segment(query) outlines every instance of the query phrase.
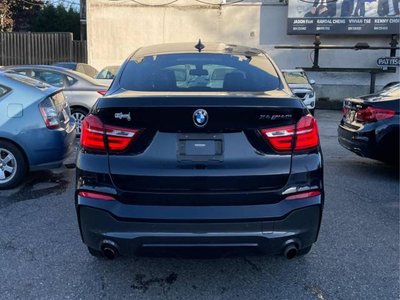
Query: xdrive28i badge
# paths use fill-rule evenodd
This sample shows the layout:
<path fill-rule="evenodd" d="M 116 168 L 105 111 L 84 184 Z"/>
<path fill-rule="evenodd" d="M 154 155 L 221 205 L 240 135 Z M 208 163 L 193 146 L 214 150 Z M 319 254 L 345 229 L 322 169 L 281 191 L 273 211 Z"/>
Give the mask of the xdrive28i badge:
<path fill-rule="evenodd" d="M 202 109 L 197 109 L 193 114 L 193 119 L 195 126 L 199 127 L 199 128 L 203 127 L 207 124 L 208 120 L 208 114 L 206 110 Z"/>

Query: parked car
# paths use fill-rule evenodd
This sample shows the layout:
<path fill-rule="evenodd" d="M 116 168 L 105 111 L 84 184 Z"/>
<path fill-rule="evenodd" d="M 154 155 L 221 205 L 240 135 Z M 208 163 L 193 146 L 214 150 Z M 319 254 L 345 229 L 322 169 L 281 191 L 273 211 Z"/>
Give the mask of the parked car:
<path fill-rule="evenodd" d="M 392 163 L 398 164 L 399 160 L 399 127 L 400 121 L 399 117 L 400 97 L 400 84 L 395 84 L 376 93 L 356 98 L 349 98 L 344 100 L 343 107 L 343 117 L 338 128 L 338 135 L 339 143 L 345 148 L 361 156 Z"/>
<path fill-rule="evenodd" d="M 80 150 L 77 161 L 76 209 L 83 241 L 92 255 L 113 258 L 118 254 L 127 255 L 142 247 L 173 246 L 237 246 L 254 247 L 267 253 L 282 254 L 289 258 L 309 252 L 318 235 L 324 199 L 322 158 L 316 120 L 311 116 L 299 98 L 290 96 L 290 91 L 277 67 L 263 51 L 252 48 L 214 43 L 200 44 L 181 43 L 152 46 L 139 49 L 125 61 L 105 97 L 99 99 L 91 113 L 83 120 Z M 190 76 L 204 76 L 206 69 L 233 68 L 233 72 L 226 73 L 222 87 L 210 87 L 206 81 L 203 85 L 178 85 L 174 69 L 183 65 L 191 69 Z"/>
<path fill-rule="evenodd" d="M 394 85 L 396 85 L 400 83 L 399 81 L 392 81 L 394 82 L 390 82 L 386 84 L 383 88 L 384 89 L 386 89 Z"/>
<path fill-rule="evenodd" d="M 92 78 L 93 78 L 98 74 L 98 70 L 92 66 L 84 63 L 70 62 L 59 62 L 52 65 L 56 66 L 69 69 L 77 72 L 85 74 Z"/>
<path fill-rule="evenodd" d="M 119 69 L 120 66 L 108 66 L 104 68 L 95 76 L 95 78 L 96 80 L 103 83 L 108 85 L 109 86 L 114 78 Z"/>
<path fill-rule="evenodd" d="M 100 83 L 84 74 L 63 68 L 54 66 L 34 65 L 21 65 L 19 66 L 13 66 L 4 68 L 7 70 L 11 70 L 20 74 L 45 82 L 54 86 L 64 88 L 64 94 L 70 106 L 72 115 L 75 119 L 77 123 L 76 130 L 78 135 L 80 134 L 82 121 L 98 98 L 105 94 L 108 87 L 107 83 Z"/>
<path fill-rule="evenodd" d="M 121 66 L 108 66 L 104 68 L 95 76 L 96 79 L 103 80 L 111 80 L 114 78 L 120 67 Z"/>
<path fill-rule="evenodd" d="M 59 167 L 75 146 L 75 121 L 70 116 L 70 110 L 63 94 L 62 89 L 51 86 L 30 78 L 14 73 L 0 72 L 0 189 L 5 189 L 15 187 L 21 182 L 28 171 L 40 170 Z"/>
<path fill-rule="evenodd" d="M 287 69 L 285 70 L 281 70 L 289 86 L 293 93 L 301 99 L 312 114 L 314 115 L 315 106 L 316 102 L 316 95 L 313 86 L 316 82 L 312 79 L 308 79 L 307 75 L 303 69 Z"/>

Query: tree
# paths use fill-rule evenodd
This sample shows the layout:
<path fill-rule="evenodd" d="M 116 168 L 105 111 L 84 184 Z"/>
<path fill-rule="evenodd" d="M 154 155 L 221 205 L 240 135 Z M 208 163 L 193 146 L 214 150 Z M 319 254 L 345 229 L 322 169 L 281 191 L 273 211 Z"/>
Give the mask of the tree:
<path fill-rule="evenodd" d="M 5 0 L 4 1 L 2 0 L 0 3 L 0 32 L 4 32 L 11 31 L 13 27 L 13 21 L 9 3 Z"/>
<path fill-rule="evenodd" d="M 5 0 L 6 3 L 8 1 L 11 12 L 11 16 L 13 20 L 13 31 L 30 31 L 31 24 L 33 19 L 37 16 L 39 12 L 44 6 L 44 0 Z"/>
<path fill-rule="evenodd" d="M 55 6 L 51 4 L 46 4 L 44 8 L 39 11 L 37 15 L 32 21 L 31 31 L 40 32 L 72 32 L 75 39 L 80 39 L 80 19 L 79 12 L 75 11 L 71 8 L 67 9 L 61 5 Z"/>

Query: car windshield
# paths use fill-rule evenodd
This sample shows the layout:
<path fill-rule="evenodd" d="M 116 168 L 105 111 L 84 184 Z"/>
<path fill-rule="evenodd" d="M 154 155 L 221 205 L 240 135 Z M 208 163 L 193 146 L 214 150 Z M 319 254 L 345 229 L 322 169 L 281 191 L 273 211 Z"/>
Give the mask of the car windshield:
<path fill-rule="evenodd" d="M 119 68 L 119 66 L 110 66 L 103 69 L 97 74 L 96 79 L 113 79 Z"/>
<path fill-rule="evenodd" d="M 307 78 L 305 74 L 301 72 L 283 72 L 283 74 L 288 84 L 307 84 L 309 83 Z"/>
<path fill-rule="evenodd" d="M 269 91 L 279 88 L 280 84 L 279 77 L 275 69 L 270 60 L 263 56 L 248 56 L 223 54 L 199 53 L 165 54 L 161 55 L 147 56 L 137 60 L 133 59 L 128 62 L 121 75 L 120 83 L 122 88 L 129 90 L 144 91 L 260 91 Z"/>

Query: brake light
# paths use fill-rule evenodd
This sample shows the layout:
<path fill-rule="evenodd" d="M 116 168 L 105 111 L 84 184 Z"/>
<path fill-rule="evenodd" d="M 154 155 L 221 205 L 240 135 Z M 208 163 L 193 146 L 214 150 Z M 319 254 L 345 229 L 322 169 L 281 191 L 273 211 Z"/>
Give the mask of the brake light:
<path fill-rule="evenodd" d="M 374 122 L 381 120 L 390 118 L 395 115 L 396 111 L 387 109 L 372 107 L 367 107 L 367 108 L 357 111 L 356 116 L 356 120 L 360 122 L 367 122 L 365 123 Z"/>
<path fill-rule="evenodd" d="M 294 151 L 304 150 L 311 149 L 317 147 L 319 144 L 319 138 L 317 121 L 310 115 L 306 115 L 299 120 L 296 127 L 296 141 Z"/>
<path fill-rule="evenodd" d="M 285 198 L 285 200 L 294 200 L 307 198 L 321 195 L 321 192 L 319 191 L 309 191 L 307 192 L 302 192 L 297 194 L 291 195 Z"/>
<path fill-rule="evenodd" d="M 104 128 L 103 124 L 99 118 L 93 115 L 87 115 L 83 121 L 81 127 L 81 132 L 80 143 L 83 148 L 89 150 L 99 150 L 106 151 L 105 145 L 104 138 Z"/>
<path fill-rule="evenodd" d="M 97 94 L 98 93 L 103 96 L 106 94 L 107 90 L 97 90 Z"/>
<path fill-rule="evenodd" d="M 261 133 L 265 140 L 267 140 L 275 150 L 280 151 L 288 151 L 292 150 L 297 151 L 306 150 L 316 148 L 319 144 L 318 127 L 315 118 L 310 115 L 306 115 L 299 120 L 296 125 L 291 125 L 274 128 L 265 129 L 261 129 Z"/>
<path fill-rule="evenodd" d="M 105 125 L 105 131 L 108 148 L 111 151 L 121 151 L 125 150 L 134 139 L 136 139 L 140 132 L 139 130 L 131 129 L 126 129 L 118 127 L 109 126 Z"/>
<path fill-rule="evenodd" d="M 273 148 L 277 150 L 284 151 L 292 150 L 293 138 L 295 134 L 295 125 L 288 125 L 290 126 L 277 127 L 279 128 L 263 129 L 262 128 L 261 133 L 266 140 L 269 141 Z"/>
<path fill-rule="evenodd" d="M 80 191 L 78 194 L 80 196 L 88 198 L 100 200 L 111 201 L 115 200 L 115 198 L 109 195 L 107 195 L 95 192 Z"/>
<path fill-rule="evenodd" d="M 107 150 L 114 152 L 123 151 L 136 139 L 140 132 L 140 130 L 134 129 L 129 129 L 113 126 L 103 124 L 101 120 L 96 116 L 90 114 L 84 119 L 82 123 L 81 140 L 81 147 L 87 150 L 105 151 Z"/>
<path fill-rule="evenodd" d="M 46 98 L 45 100 L 40 103 L 39 109 L 44 121 L 47 128 L 52 129 L 56 129 L 60 127 L 60 123 L 58 115 L 57 110 L 52 101 L 50 98 Z"/>

